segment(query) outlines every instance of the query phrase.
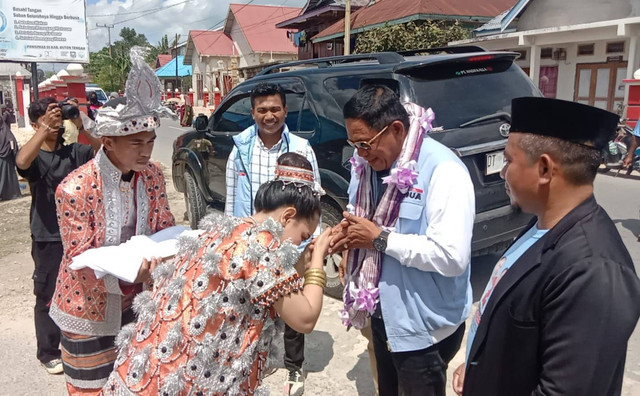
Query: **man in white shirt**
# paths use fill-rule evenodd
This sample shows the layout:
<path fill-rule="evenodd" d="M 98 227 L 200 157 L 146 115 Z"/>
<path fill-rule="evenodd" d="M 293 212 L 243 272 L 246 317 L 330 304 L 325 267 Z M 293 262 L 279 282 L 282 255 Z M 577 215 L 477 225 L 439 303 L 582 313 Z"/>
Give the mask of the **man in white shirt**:
<path fill-rule="evenodd" d="M 343 320 L 349 324 L 362 329 L 370 315 L 377 366 L 379 395 L 383 396 L 394 395 L 445 395 L 446 367 L 460 346 L 464 332 L 464 322 L 470 311 L 472 296 L 469 281 L 472 231 L 475 211 L 474 189 L 466 168 L 450 150 L 427 135 L 434 113 L 411 103 L 403 105 L 393 91 L 383 86 L 369 86 L 361 89 L 345 104 L 344 113 L 350 143 L 356 150 L 352 164 L 352 176 L 349 188 L 349 201 L 354 213 L 344 213 L 345 220 L 334 229 L 333 250 L 348 250 Z"/>

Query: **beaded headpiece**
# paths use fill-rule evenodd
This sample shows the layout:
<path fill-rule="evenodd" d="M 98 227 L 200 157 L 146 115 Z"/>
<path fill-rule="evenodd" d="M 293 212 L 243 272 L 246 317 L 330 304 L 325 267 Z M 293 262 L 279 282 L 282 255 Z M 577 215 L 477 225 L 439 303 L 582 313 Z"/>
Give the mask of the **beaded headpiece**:
<path fill-rule="evenodd" d="M 319 196 L 325 195 L 325 191 L 320 186 L 314 179 L 313 171 L 298 167 L 282 165 L 276 165 L 275 172 L 275 177 L 273 181 L 279 181 L 283 182 L 283 190 L 286 185 L 291 184 L 295 185 L 300 192 L 303 186 L 307 186 L 313 191 L 314 195 Z"/>
<path fill-rule="evenodd" d="M 98 137 L 107 136 L 124 136 L 155 129 L 160 126 L 160 117 L 167 117 L 176 118 L 175 113 L 161 104 L 162 90 L 162 85 L 155 73 L 144 60 L 146 49 L 135 45 L 130 51 L 131 67 L 125 86 L 125 93 L 126 103 L 121 103 L 114 107 L 105 106 L 97 110 L 96 125 L 93 134 Z"/>

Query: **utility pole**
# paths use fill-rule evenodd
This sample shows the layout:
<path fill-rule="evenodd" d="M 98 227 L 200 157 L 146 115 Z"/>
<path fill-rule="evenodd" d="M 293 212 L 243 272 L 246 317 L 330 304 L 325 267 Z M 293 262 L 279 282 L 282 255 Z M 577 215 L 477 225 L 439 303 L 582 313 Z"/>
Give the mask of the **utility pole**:
<path fill-rule="evenodd" d="M 38 83 L 37 70 L 37 64 L 36 62 L 32 62 L 30 63 L 31 79 L 31 83 L 33 91 L 33 100 L 36 101 L 39 99 Z"/>
<path fill-rule="evenodd" d="M 174 90 L 178 88 L 178 35 L 176 32 L 174 45 L 175 53 L 175 64 L 176 80 Z"/>
<path fill-rule="evenodd" d="M 111 47 L 111 42 L 110 29 L 115 27 L 114 26 L 112 23 L 111 25 L 107 24 L 103 24 L 101 25 L 96 23 L 96 27 L 100 27 L 107 28 L 108 32 L 109 49 L 109 53 L 110 59 L 112 56 Z"/>
<path fill-rule="evenodd" d="M 351 51 L 350 50 L 350 35 L 351 25 L 350 21 L 351 13 L 351 0 L 346 0 L 345 11 L 345 20 L 344 43 L 344 55 L 349 55 Z"/>
<path fill-rule="evenodd" d="M 108 32 L 109 52 L 109 56 L 111 60 L 112 58 L 112 49 L 110 31 L 111 28 L 114 28 L 114 24 L 108 25 L 110 24 L 103 24 L 101 25 L 96 23 L 97 28 L 98 27 L 102 27 L 107 28 Z M 113 87 L 113 79 L 112 66 L 112 62 L 109 62 L 109 81 L 111 85 L 110 89 L 111 88 Z"/>

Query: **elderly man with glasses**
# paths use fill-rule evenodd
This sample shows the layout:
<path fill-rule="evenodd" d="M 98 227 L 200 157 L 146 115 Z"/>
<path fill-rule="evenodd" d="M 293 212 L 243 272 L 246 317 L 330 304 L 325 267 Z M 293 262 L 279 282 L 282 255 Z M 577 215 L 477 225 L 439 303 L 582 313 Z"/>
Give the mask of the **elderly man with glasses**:
<path fill-rule="evenodd" d="M 333 229 L 332 251 L 346 250 L 346 265 L 343 322 L 348 326 L 364 328 L 370 320 L 377 363 L 379 395 L 445 395 L 447 365 L 459 349 L 464 333 L 464 323 L 472 305 L 472 295 L 469 281 L 472 231 L 475 211 L 473 186 L 466 167 L 449 149 L 428 136 L 434 117 L 433 112 L 411 103 L 402 104 L 394 92 L 385 86 L 368 86 L 359 90 L 344 106 L 344 116 L 350 144 L 355 148 L 349 192 L 349 212 L 344 213 L 344 220 Z"/>

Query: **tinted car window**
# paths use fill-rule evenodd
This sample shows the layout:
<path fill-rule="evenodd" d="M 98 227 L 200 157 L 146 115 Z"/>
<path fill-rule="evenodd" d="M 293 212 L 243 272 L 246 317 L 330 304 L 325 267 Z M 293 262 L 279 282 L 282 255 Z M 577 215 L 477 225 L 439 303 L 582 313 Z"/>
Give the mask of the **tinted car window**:
<path fill-rule="evenodd" d="M 286 95 L 288 111 L 286 122 L 291 131 L 298 131 L 304 133 L 309 133 L 315 131 L 317 124 L 317 119 L 310 106 L 305 94 L 301 93 L 291 93 L 287 92 Z"/>
<path fill-rule="evenodd" d="M 501 69 L 495 67 L 486 72 L 479 72 L 472 74 L 460 75 L 460 70 L 453 69 L 447 64 L 447 69 L 440 72 L 436 70 L 423 70 L 424 74 L 419 73 L 412 73 L 409 77 L 412 81 L 412 87 L 417 103 L 424 107 L 431 107 L 435 113 L 434 127 L 442 126 L 445 130 L 457 128 L 465 122 L 487 115 L 502 111 L 511 113 L 510 103 L 513 98 L 524 96 L 537 96 L 535 89 L 528 78 L 518 66 L 512 65 L 502 72 L 495 72 Z M 478 66 L 477 70 L 483 69 Z"/>
<path fill-rule="evenodd" d="M 251 114 L 251 103 L 249 93 L 244 94 L 240 94 L 235 98 L 226 103 L 224 107 L 220 109 L 220 116 L 216 118 L 216 122 L 213 128 L 213 131 L 231 132 L 240 132 L 252 125 L 253 121 Z"/>
<path fill-rule="evenodd" d="M 285 91 L 288 112 L 285 121 L 290 131 L 312 132 L 316 130 L 317 124 L 317 119 L 307 99 L 304 85 L 300 82 L 296 80 L 288 80 L 282 81 L 274 80 L 273 82 L 281 85 Z M 212 130 L 222 132 L 241 132 L 250 126 L 254 123 L 251 113 L 250 91 L 254 86 L 245 86 L 242 92 L 238 92 L 229 101 L 225 102 L 223 106 L 216 114 Z"/>

